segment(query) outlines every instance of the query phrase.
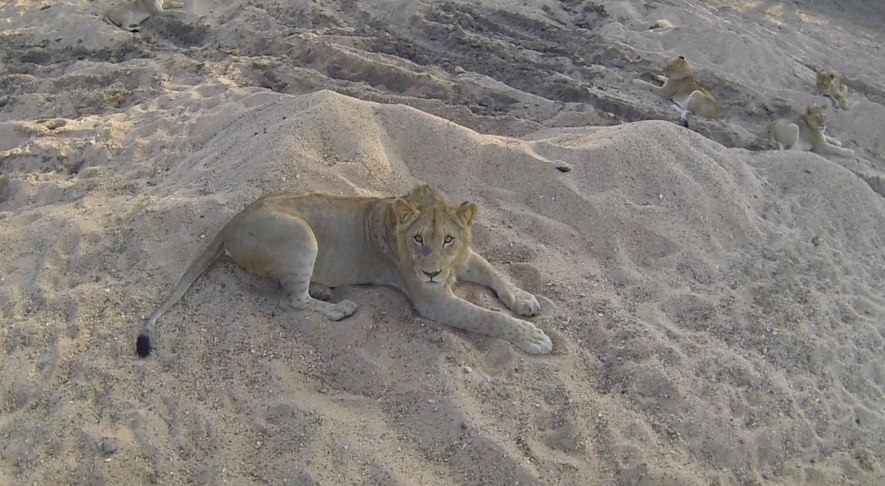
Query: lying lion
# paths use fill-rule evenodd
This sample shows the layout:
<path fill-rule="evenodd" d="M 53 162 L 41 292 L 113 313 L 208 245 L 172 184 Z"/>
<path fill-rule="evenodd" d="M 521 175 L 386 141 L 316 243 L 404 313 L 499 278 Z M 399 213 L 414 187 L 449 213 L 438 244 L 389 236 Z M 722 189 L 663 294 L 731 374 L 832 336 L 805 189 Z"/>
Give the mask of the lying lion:
<path fill-rule="evenodd" d="M 771 142 L 780 149 L 812 150 L 822 155 L 827 154 L 838 155 L 849 157 L 854 154 L 853 150 L 842 147 L 840 142 L 826 135 L 825 131 L 827 118 L 827 110 L 825 106 L 809 106 L 804 114 L 799 115 L 797 119 L 786 118 L 777 120 L 771 124 L 769 133 Z"/>
<path fill-rule="evenodd" d="M 657 79 L 663 82 L 663 86 L 658 86 L 639 79 L 634 79 L 634 83 L 650 87 L 655 93 L 664 98 L 672 100 L 680 112 L 682 121 L 686 121 L 689 113 L 699 116 L 710 118 L 718 118 L 720 114 L 720 106 L 715 97 L 698 83 L 691 67 L 683 55 L 666 64 L 664 71 L 665 76 L 657 76 Z"/>
<path fill-rule="evenodd" d="M 104 13 L 104 19 L 110 23 L 125 30 L 132 32 L 136 31 L 137 27 L 148 19 L 152 14 L 157 15 L 170 15 L 170 9 L 179 9 L 183 8 L 183 4 L 174 3 L 167 0 L 134 0 L 129 2 L 109 7 Z"/>
<path fill-rule="evenodd" d="M 282 194 L 261 198 L 233 217 L 213 240 L 208 248 L 193 261 L 167 299 L 148 317 L 135 345 L 138 355 L 144 357 L 151 352 L 151 338 L 157 319 L 179 300 L 196 279 L 223 253 L 248 271 L 278 279 L 286 293 L 279 303 L 285 308 L 317 311 L 336 322 L 355 313 L 357 305 L 349 300 L 333 303 L 316 298 L 328 298 L 332 287 L 353 284 L 376 284 L 396 287 L 406 294 L 420 314 L 443 324 L 506 339 L 528 353 L 545 354 L 551 351 L 552 343 L 546 334 L 531 323 L 503 313 L 482 308 L 458 297 L 451 290 L 458 279 L 491 287 L 510 310 L 521 316 L 535 316 L 541 311 L 536 297 L 518 287 L 471 249 L 471 226 L 478 207 L 470 201 L 451 207 L 439 191 L 425 185 L 416 187 L 406 196 L 398 198 L 339 197 L 319 194 L 303 195 Z"/>
<path fill-rule="evenodd" d="M 831 99 L 835 105 L 841 108 L 847 108 L 847 96 L 848 90 L 847 86 L 842 83 L 838 75 L 826 70 L 823 70 L 817 73 L 816 81 L 817 91 L 821 94 Z"/>

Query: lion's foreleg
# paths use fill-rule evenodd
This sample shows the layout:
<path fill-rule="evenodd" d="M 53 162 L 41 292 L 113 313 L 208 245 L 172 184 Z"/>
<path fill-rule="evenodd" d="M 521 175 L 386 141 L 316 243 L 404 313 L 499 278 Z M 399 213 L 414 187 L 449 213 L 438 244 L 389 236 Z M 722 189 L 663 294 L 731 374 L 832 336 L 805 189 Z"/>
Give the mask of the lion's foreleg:
<path fill-rule="evenodd" d="M 822 131 L 822 135 L 823 135 L 826 142 L 830 144 L 839 147 L 843 146 L 841 142 L 829 136 L 823 132 Z"/>
<path fill-rule="evenodd" d="M 851 157 L 854 155 L 854 151 L 851 149 L 844 148 L 824 142 L 814 149 L 822 154 L 826 154 L 837 155 L 845 157 Z"/>
<path fill-rule="evenodd" d="M 540 305 L 534 295 L 518 287 L 507 277 L 498 271 L 483 257 L 472 250 L 467 265 L 461 272 L 460 279 L 489 287 L 494 290 L 499 298 L 510 310 L 519 315 L 528 316 L 533 316 L 540 313 Z"/>
<path fill-rule="evenodd" d="M 552 343 L 547 335 L 531 323 L 513 317 L 505 313 L 489 310 L 475 305 L 454 295 L 450 291 L 442 289 L 432 294 L 412 295 L 412 299 L 416 308 L 422 315 L 442 324 L 505 339 L 509 341 L 524 351 L 533 354 L 548 354 L 552 349 Z"/>
<path fill-rule="evenodd" d="M 658 86 L 652 83 L 638 78 L 634 78 L 631 82 L 635 85 L 649 90 L 662 97 L 667 97 L 670 95 L 665 92 L 666 85 L 666 78 L 663 79 L 663 83 L 665 83 L 663 86 Z"/>
<path fill-rule="evenodd" d="M 831 144 L 828 137 L 821 131 L 814 139 L 813 147 L 815 151 L 821 154 L 839 155 L 845 157 L 850 157 L 854 155 L 854 151 L 850 149 L 841 147 L 841 145 Z"/>

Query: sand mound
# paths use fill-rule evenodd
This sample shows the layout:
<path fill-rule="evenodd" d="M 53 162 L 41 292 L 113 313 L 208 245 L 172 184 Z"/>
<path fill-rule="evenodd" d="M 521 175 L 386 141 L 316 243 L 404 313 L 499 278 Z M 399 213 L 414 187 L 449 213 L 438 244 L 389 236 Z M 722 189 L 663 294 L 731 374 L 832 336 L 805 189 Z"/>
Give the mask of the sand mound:
<path fill-rule="evenodd" d="M 375 104 L 324 91 L 298 97 L 246 90 L 192 95 L 205 113 L 137 128 L 109 119 L 90 129 L 123 135 L 118 151 L 98 164 L 79 151 L 64 158 L 80 170 L 63 181 L 28 177 L 49 162 L 21 155 L 3 201 L 2 268 L 4 377 L 1 461 L 7 478 L 121 482 L 145 480 L 320 482 L 362 477 L 374 482 L 579 482 L 587 479 L 684 483 L 733 478 L 742 481 L 860 480 L 880 475 L 881 392 L 882 234 L 885 216 L 882 199 L 849 171 L 811 154 L 755 154 L 723 147 L 668 122 L 643 122 L 607 128 L 554 129 L 519 139 L 484 135 L 405 106 Z M 387 288 L 339 288 L 333 298 L 350 298 L 362 306 L 354 317 L 332 325 L 319 316 L 282 314 L 275 304 L 279 287 L 225 262 L 214 266 L 161 322 L 155 358 L 136 360 L 132 348 L 139 321 L 171 286 L 185 265 L 232 214 L 261 192 L 308 189 L 343 194 L 398 194 L 418 182 L 434 182 L 456 200 L 471 198 L 480 204 L 475 246 L 543 301 L 544 313 L 535 321 L 554 337 L 555 355 L 533 358 L 498 340 L 443 328 L 414 314 L 404 297 Z M 65 146 L 79 136 L 72 120 L 28 143 Z M 490 293 L 466 286 L 459 291 L 486 306 L 498 305 Z M 96 444 L 109 436 L 119 450 L 105 463 Z M 180 106 L 179 95 L 156 101 L 160 111 Z"/>
<path fill-rule="evenodd" d="M 0 452 L 0 484 L 253 484 L 730 484 L 885 483 L 885 382 L 881 354 L 885 332 L 885 206 L 882 62 L 881 3 L 871 1 L 776 3 L 749 2 L 509 2 L 189 1 L 181 16 L 148 20 L 134 36 L 99 20 L 107 1 L 65 0 L 56 2 L 7 2 L 0 7 L 0 249 Z M 442 327 L 417 315 L 400 293 L 384 287 L 343 287 L 332 295 L 361 305 L 355 316 L 338 323 L 278 309 L 279 286 L 221 261 L 158 324 L 155 355 L 140 361 L 133 352 L 140 324 L 226 220 L 262 193 L 284 191 L 393 196 L 425 181 L 478 206 L 475 248 L 540 299 L 544 312 L 533 321 L 554 339 L 552 356 L 530 357 L 503 341 Z M 809 153 L 760 151 L 764 129 L 774 114 L 815 101 L 812 72 L 823 66 L 841 73 L 851 89 L 849 109 L 832 111 L 829 132 L 857 152 L 858 158 L 828 160 Z M 670 104 L 629 83 L 658 71 L 665 58 L 685 53 L 729 114 L 722 121 L 691 119 L 691 131 L 678 127 Z M 461 285 L 459 294 L 486 307 L 501 307 L 489 290 Z"/>

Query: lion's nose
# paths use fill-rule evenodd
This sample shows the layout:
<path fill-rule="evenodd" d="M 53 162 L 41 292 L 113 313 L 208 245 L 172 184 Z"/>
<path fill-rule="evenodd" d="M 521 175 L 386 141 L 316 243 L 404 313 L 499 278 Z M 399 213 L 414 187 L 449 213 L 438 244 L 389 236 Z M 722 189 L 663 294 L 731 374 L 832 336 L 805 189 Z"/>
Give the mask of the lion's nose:
<path fill-rule="evenodd" d="M 421 271 L 431 279 L 440 274 L 440 271 L 431 272 L 423 271 L 423 270 Z"/>

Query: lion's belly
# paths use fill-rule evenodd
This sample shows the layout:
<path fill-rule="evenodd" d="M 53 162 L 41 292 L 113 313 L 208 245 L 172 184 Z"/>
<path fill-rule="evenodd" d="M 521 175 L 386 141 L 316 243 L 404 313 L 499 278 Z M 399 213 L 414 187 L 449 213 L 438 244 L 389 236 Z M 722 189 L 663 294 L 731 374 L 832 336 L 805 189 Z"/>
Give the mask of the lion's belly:
<path fill-rule="evenodd" d="M 322 241 L 318 237 L 318 250 L 311 281 L 331 287 L 353 284 L 351 285 L 377 283 L 377 274 L 385 270 L 377 265 L 376 256 L 351 244 Z"/>
<path fill-rule="evenodd" d="M 318 250 L 311 281 L 332 287 L 350 284 L 362 284 L 379 283 L 379 274 L 385 274 L 390 265 L 385 257 L 379 252 L 377 242 L 369 241 L 366 232 L 366 221 L 373 206 L 366 204 L 329 204 L 325 200 L 323 204 L 306 204 L 298 210 L 311 227 L 317 242 Z"/>

